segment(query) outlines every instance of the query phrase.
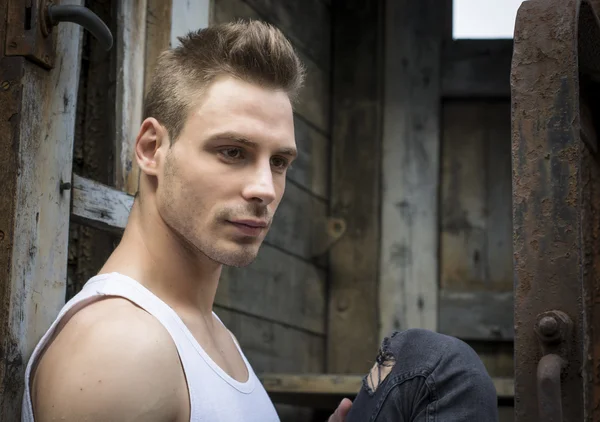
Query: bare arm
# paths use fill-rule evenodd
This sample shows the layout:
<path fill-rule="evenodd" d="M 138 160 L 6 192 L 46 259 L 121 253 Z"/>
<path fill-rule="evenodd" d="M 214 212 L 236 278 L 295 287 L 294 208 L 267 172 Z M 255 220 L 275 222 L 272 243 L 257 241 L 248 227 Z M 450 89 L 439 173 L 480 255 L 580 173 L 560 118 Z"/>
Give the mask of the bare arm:
<path fill-rule="evenodd" d="M 78 421 L 129 421 L 170 422 L 180 419 L 189 405 L 185 380 L 175 346 L 170 336 L 155 318 L 123 299 L 106 299 L 91 305 L 74 315 L 54 340 L 43 356 L 36 371 L 32 386 L 34 413 L 37 422 L 60 420 L 65 422 Z"/>

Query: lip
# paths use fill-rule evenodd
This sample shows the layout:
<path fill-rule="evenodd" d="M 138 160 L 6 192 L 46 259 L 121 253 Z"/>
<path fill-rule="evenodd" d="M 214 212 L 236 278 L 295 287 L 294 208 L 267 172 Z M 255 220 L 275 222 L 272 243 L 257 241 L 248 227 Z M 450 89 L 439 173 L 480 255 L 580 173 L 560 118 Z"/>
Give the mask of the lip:
<path fill-rule="evenodd" d="M 267 225 L 265 222 L 256 220 L 238 220 L 234 221 L 228 221 L 246 236 L 256 237 L 260 235 L 264 229 L 266 229 Z"/>
<path fill-rule="evenodd" d="M 267 223 L 265 221 L 261 220 L 252 220 L 249 219 L 245 220 L 237 220 L 229 221 L 232 223 L 238 225 L 243 225 L 248 226 L 254 228 L 265 228 L 267 227 Z"/>

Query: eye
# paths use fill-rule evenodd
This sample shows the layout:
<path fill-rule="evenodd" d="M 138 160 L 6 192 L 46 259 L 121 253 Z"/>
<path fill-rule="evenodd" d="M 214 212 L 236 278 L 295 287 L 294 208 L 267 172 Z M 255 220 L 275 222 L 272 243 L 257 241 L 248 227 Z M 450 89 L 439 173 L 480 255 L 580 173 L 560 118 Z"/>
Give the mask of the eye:
<path fill-rule="evenodd" d="M 286 158 L 277 156 L 271 158 L 271 165 L 276 168 L 282 170 L 286 168 L 288 166 L 289 162 Z"/>
<path fill-rule="evenodd" d="M 227 148 L 223 148 L 218 152 L 226 159 L 232 161 L 243 159 L 243 151 L 241 148 L 235 147 L 231 147 Z"/>

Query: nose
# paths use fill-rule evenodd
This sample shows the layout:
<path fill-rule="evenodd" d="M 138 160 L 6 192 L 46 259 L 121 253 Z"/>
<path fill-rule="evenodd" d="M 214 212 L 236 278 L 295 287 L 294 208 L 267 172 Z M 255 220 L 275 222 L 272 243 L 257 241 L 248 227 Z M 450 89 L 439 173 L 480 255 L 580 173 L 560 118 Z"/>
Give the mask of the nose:
<path fill-rule="evenodd" d="M 276 197 L 275 187 L 271 167 L 269 163 L 266 165 L 258 165 L 253 169 L 253 173 L 248 179 L 243 191 L 243 196 L 246 200 L 251 201 L 259 202 L 264 205 L 267 205 L 274 201 Z"/>

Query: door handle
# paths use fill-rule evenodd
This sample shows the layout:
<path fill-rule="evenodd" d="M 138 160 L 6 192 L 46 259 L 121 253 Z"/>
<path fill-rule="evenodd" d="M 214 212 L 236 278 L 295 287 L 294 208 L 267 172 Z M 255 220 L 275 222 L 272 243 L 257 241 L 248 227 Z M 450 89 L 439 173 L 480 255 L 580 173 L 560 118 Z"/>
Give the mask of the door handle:
<path fill-rule="evenodd" d="M 563 370 L 568 366 L 568 346 L 572 328 L 572 321 L 563 311 L 553 310 L 539 315 L 534 329 L 540 342 L 543 354 L 537 366 L 537 389 L 539 422 L 563 422 L 561 381 Z"/>
<path fill-rule="evenodd" d="M 46 37 L 50 32 L 51 28 L 61 22 L 72 22 L 80 25 L 90 32 L 99 42 L 106 51 L 110 50 L 113 42 L 113 38 L 110 30 L 106 24 L 93 12 L 85 6 L 71 5 L 49 5 L 46 9 L 45 17 L 42 21 L 42 30 Z"/>

